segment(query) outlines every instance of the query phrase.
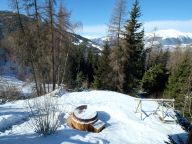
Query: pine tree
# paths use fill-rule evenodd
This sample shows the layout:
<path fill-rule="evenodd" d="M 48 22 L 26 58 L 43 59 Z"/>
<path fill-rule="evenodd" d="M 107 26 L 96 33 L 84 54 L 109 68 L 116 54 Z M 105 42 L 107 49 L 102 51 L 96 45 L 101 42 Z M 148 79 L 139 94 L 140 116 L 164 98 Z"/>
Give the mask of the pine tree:
<path fill-rule="evenodd" d="M 189 52 L 186 52 L 186 53 L 181 62 L 177 67 L 177 69 L 170 75 L 167 87 L 164 93 L 164 96 L 167 98 L 174 98 L 176 101 L 176 107 L 180 109 L 183 107 L 183 103 L 184 97 L 187 93 L 189 90 L 190 92 L 192 88 L 190 84 L 189 86 L 188 80 L 192 73 L 191 56 Z"/>
<path fill-rule="evenodd" d="M 119 92 L 123 92 L 123 85 L 125 81 L 125 76 L 124 69 L 125 59 L 124 54 L 125 54 L 123 50 L 121 45 L 116 45 L 112 47 L 112 51 L 110 55 L 110 65 L 112 69 L 110 73 L 109 71 L 109 78 L 111 81 L 111 86 L 112 90 L 119 91 Z"/>
<path fill-rule="evenodd" d="M 104 48 L 102 52 L 101 58 L 99 59 L 98 66 L 97 65 L 98 69 L 97 68 L 96 73 L 94 77 L 94 85 L 93 83 L 94 88 L 101 89 L 110 89 L 110 81 L 111 81 L 108 76 L 108 75 L 111 71 L 111 68 L 109 64 L 109 60 L 110 48 L 108 43 L 107 42 L 104 46 Z"/>
<path fill-rule="evenodd" d="M 59 85 L 63 83 L 64 83 L 64 79 L 66 76 L 67 67 L 68 59 L 71 47 L 72 47 L 72 37 L 71 33 L 68 32 L 71 31 L 73 26 L 72 27 L 72 23 L 70 21 L 70 12 L 68 12 L 67 8 L 63 6 L 62 1 L 60 3 L 59 10 L 57 15 L 58 19 L 56 25 L 57 30 L 57 34 L 56 36 L 57 41 L 55 53 L 56 57 L 56 64 L 57 80 L 57 84 Z"/>
<path fill-rule="evenodd" d="M 175 105 L 177 110 L 183 111 L 183 113 L 186 117 L 191 119 L 192 118 L 191 113 L 192 110 L 190 97 L 192 88 L 192 53 L 191 48 L 184 50 L 178 47 L 174 52 L 171 52 L 171 55 L 169 60 L 168 67 L 170 74 L 169 78 L 168 83 L 164 92 L 163 96 L 166 98 L 174 98 L 175 100 Z M 186 106 L 187 104 L 187 108 Z"/>
<path fill-rule="evenodd" d="M 82 71 L 78 73 L 76 79 L 76 88 L 79 89 L 81 88 L 84 80 L 85 79 L 83 74 Z"/>
<path fill-rule="evenodd" d="M 122 59 L 123 57 L 124 52 L 123 52 L 121 44 L 121 40 L 123 35 L 123 28 L 125 23 L 126 7 L 126 0 L 117 0 L 115 5 L 114 9 L 109 26 L 109 35 L 111 39 L 110 40 L 110 44 L 112 45 L 112 49 L 109 58 L 110 56 L 110 63 L 109 63 L 112 69 L 111 70 L 108 74 L 109 79 L 111 80 L 110 85 L 111 89 L 117 91 L 123 92 L 124 75 L 123 68 L 123 62 L 124 60 Z"/>
<path fill-rule="evenodd" d="M 126 7 L 126 0 L 117 0 L 113 11 L 113 14 L 112 14 L 109 26 L 109 35 L 111 39 L 115 41 L 114 44 L 119 46 L 120 44 L 120 38 L 123 34 L 123 27 L 125 23 Z"/>
<path fill-rule="evenodd" d="M 141 80 L 142 77 L 144 72 L 145 52 L 144 51 L 144 31 L 142 27 L 142 23 L 138 22 L 140 21 L 138 20 L 141 15 L 140 8 L 138 0 L 136 0 L 134 4 L 133 5 L 130 15 L 130 18 L 125 26 L 125 30 L 123 44 L 123 49 L 125 62 L 124 65 L 125 81 L 124 86 L 123 88 L 125 92 L 128 91 L 129 91 L 133 88 L 138 86 L 139 80 Z"/>
<path fill-rule="evenodd" d="M 57 85 L 64 82 L 63 78 L 65 75 L 67 64 L 69 52 L 73 44 L 69 32 L 71 32 L 73 27 L 69 20 L 70 16 L 66 9 L 61 4 L 57 16 L 55 9 L 56 0 L 45 0 L 44 3 L 39 0 L 13 0 L 13 4 L 17 10 L 19 23 L 20 26 L 14 38 L 15 40 L 15 52 L 20 56 L 20 60 L 31 67 L 34 79 L 36 86 L 37 94 L 39 95 L 43 94 L 47 92 L 45 85 L 52 83 L 53 87 L 52 88 L 53 91 Z M 20 16 L 21 11 L 27 14 L 28 17 L 30 17 L 30 22 L 25 22 L 21 15 Z"/>
<path fill-rule="evenodd" d="M 162 64 L 160 64 L 152 66 L 149 70 L 146 71 L 142 79 L 141 83 L 141 87 L 150 94 L 155 94 L 155 97 L 158 97 L 158 95 L 161 91 L 162 93 L 164 89 L 168 78 L 167 71 L 165 68 L 166 67 Z"/>
<path fill-rule="evenodd" d="M 95 69 L 97 65 L 97 63 L 98 55 L 93 53 L 93 51 L 91 50 L 89 50 L 88 53 L 86 65 L 86 69 L 85 67 L 86 71 L 87 79 L 88 87 L 92 86 L 92 84 L 94 80 Z"/>

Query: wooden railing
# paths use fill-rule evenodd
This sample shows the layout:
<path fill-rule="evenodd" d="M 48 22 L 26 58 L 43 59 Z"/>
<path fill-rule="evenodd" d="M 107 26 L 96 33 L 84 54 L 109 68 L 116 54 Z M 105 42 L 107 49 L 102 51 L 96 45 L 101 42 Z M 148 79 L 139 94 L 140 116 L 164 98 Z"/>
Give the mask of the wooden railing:
<path fill-rule="evenodd" d="M 143 120 L 142 113 L 143 115 L 142 108 L 142 102 L 145 101 L 152 101 L 157 102 L 158 106 L 157 107 L 154 111 L 153 114 L 157 114 L 158 111 L 162 112 L 162 114 L 161 118 L 164 122 L 166 115 L 166 114 L 170 108 L 171 109 L 174 110 L 174 101 L 176 100 L 172 99 L 149 99 L 139 98 L 135 98 L 136 101 L 139 101 L 137 106 L 136 107 L 135 113 L 139 113 L 141 114 L 140 118 L 141 116 L 141 120 Z"/>

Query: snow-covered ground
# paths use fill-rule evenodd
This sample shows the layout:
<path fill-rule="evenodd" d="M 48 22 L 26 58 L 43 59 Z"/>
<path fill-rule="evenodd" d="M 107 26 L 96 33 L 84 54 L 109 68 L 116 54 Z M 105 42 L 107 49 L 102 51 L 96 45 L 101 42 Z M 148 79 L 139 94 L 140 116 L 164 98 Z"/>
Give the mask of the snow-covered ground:
<path fill-rule="evenodd" d="M 32 94 L 34 90 L 35 85 L 34 84 L 34 83 L 29 82 L 25 82 L 17 79 L 15 76 L 16 75 L 3 75 L 5 76 L 0 76 L 0 86 L 7 86 L 9 85 L 17 87 L 21 92 L 24 96 L 28 96 Z"/>
<path fill-rule="evenodd" d="M 44 137 L 38 135 L 34 132 L 33 128 L 29 126 L 30 120 L 28 118 L 28 114 L 26 105 L 28 100 L 21 100 L 11 103 L 7 103 L 0 106 L 0 144 L 65 144 L 109 144 L 107 143 L 114 144 L 163 144 L 165 141 L 169 143 L 168 134 L 174 138 L 186 138 L 187 135 L 183 129 L 178 124 L 174 123 L 164 123 L 160 121 L 157 115 L 153 115 L 152 113 L 157 107 L 157 103 L 152 101 L 143 103 L 143 120 L 140 119 L 140 114 L 135 114 L 135 110 L 138 103 L 133 97 L 119 93 L 115 92 L 107 91 L 92 91 L 88 92 L 79 92 L 67 93 L 59 97 L 53 97 L 58 100 L 58 104 L 61 113 L 59 117 L 60 121 L 60 126 L 56 134 Z M 76 130 L 69 127 L 65 124 L 65 119 L 68 115 L 64 112 L 72 112 L 74 108 L 84 104 L 88 105 L 93 110 L 97 111 L 99 119 L 106 123 L 106 128 L 102 132 L 98 133 L 85 132 Z M 47 98 L 48 97 L 42 96 L 41 98 L 37 98 L 39 102 L 42 98 Z"/>

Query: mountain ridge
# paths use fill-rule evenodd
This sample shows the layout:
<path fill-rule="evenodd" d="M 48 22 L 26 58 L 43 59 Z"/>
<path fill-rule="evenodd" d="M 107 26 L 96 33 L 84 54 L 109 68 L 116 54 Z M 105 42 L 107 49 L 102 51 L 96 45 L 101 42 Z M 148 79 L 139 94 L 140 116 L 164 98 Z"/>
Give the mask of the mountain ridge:
<path fill-rule="evenodd" d="M 9 11 L 0 11 L 0 40 L 4 38 L 10 34 L 12 32 L 14 32 L 18 30 L 19 28 L 19 21 L 16 13 Z M 74 41 L 74 45 L 84 44 L 88 48 L 92 49 L 94 52 L 99 53 L 101 49 L 101 47 L 94 42 L 91 41 L 91 40 L 84 37 L 80 35 L 72 33 L 70 33 L 73 37 Z M 28 22 L 30 22 L 30 18 L 23 14 L 21 14 L 22 21 L 25 23 Z"/>
<path fill-rule="evenodd" d="M 149 47 L 148 46 L 153 40 L 155 44 L 160 44 L 164 47 L 169 47 L 167 46 L 174 47 L 180 45 L 184 45 L 184 46 L 188 45 L 192 45 L 192 33 L 188 32 L 183 32 L 173 29 L 166 29 L 164 30 L 160 30 L 148 33 L 145 34 L 145 47 Z M 107 41 L 108 37 L 100 37 L 102 38 L 98 38 L 90 39 L 94 42 L 101 46 Z"/>

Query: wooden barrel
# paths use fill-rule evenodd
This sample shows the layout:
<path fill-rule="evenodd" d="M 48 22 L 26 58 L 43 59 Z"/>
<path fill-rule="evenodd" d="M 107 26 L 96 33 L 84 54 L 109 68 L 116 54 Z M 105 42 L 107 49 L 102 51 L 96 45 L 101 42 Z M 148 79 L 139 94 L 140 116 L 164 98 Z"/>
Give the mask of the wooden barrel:
<path fill-rule="evenodd" d="M 93 126 L 91 125 L 97 121 L 97 117 L 98 115 L 96 111 L 94 111 L 91 109 L 86 105 L 80 105 L 82 106 L 77 107 L 74 111 L 71 116 L 71 123 L 72 127 L 74 127 L 76 129 L 84 131 L 91 131 L 93 132 L 94 130 Z"/>

